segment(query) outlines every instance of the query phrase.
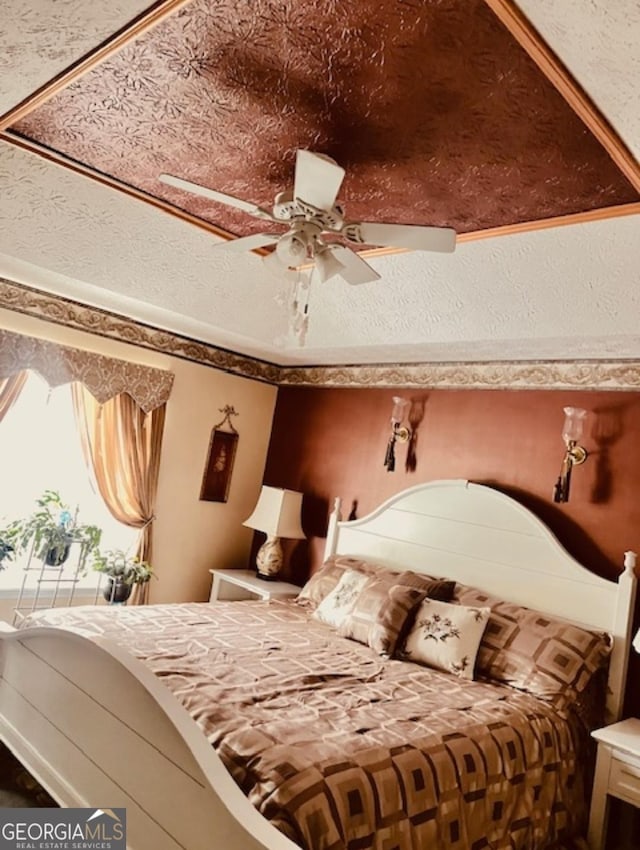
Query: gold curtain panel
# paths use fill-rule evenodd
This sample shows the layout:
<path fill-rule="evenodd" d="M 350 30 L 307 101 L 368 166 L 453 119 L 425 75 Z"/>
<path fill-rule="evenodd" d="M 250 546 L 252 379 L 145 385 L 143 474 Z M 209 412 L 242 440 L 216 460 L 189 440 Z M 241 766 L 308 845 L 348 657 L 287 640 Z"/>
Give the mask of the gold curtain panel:
<path fill-rule="evenodd" d="M 53 387 L 76 381 L 84 385 L 101 405 L 118 394 L 127 393 L 146 414 L 166 403 L 170 394 L 174 378 L 173 373 L 78 349 L 0 329 L 0 380 L 27 369 L 37 372 Z"/>

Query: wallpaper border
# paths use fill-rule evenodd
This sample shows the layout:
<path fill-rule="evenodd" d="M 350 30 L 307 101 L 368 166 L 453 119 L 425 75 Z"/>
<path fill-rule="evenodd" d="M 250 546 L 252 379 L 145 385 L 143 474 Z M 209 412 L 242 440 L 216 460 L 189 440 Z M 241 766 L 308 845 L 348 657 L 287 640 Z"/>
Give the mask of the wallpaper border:
<path fill-rule="evenodd" d="M 419 387 L 453 389 L 524 389 L 640 391 L 640 360 L 523 361 L 345 365 L 341 366 L 281 366 L 184 337 L 179 334 L 159 329 L 97 307 L 89 307 L 67 298 L 38 290 L 0 277 L 0 307 L 47 321 L 219 369 L 247 378 L 284 386 L 339 387 L 343 388 L 390 387 Z"/>
<path fill-rule="evenodd" d="M 184 359 L 250 378 L 276 384 L 279 377 L 279 368 L 275 365 L 151 326 L 101 308 L 87 306 L 68 298 L 16 283 L 0 276 L 0 307 L 75 329 Z"/>

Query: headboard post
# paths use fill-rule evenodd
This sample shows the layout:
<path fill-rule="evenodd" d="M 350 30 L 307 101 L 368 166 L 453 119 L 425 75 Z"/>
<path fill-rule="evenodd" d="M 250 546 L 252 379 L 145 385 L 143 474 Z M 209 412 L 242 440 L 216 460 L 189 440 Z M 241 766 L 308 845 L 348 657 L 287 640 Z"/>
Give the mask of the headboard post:
<path fill-rule="evenodd" d="M 341 511 L 342 500 L 339 496 L 334 499 L 334 506 L 329 518 L 326 541 L 324 555 L 324 560 L 336 553 L 337 539 L 338 523 L 342 520 Z"/>
<path fill-rule="evenodd" d="M 632 551 L 626 551 L 624 557 L 624 570 L 619 577 L 618 582 L 619 587 L 618 602 L 615 614 L 615 620 L 612 632 L 615 642 L 622 642 L 624 646 L 624 652 L 614 652 L 611 659 L 609 677 L 609 693 L 607 703 L 607 707 L 609 715 L 608 722 L 614 722 L 620 719 L 622 713 L 625 687 L 629 658 L 629 649 L 632 637 L 629 633 L 635 607 L 635 602 L 637 587 L 637 582 L 634 570 L 636 565 L 636 553 Z"/>

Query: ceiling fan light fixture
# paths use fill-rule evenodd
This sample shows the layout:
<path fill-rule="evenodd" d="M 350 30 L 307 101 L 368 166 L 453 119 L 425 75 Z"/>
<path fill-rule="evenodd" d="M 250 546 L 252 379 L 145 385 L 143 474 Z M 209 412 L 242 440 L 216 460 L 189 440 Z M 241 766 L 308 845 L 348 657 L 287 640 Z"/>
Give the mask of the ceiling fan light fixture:
<path fill-rule="evenodd" d="M 326 246 L 318 250 L 315 255 L 315 263 L 320 281 L 323 283 L 330 279 L 334 276 L 341 273 L 345 267 L 335 256 L 330 246 Z"/>
<path fill-rule="evenodd" d="M 285 280 L 294 283 L 298 280 L 299 272 L 288 268 L 283 268 L 283 262 L 274 250 L 263 257 L 264 268 L 278 280 Z"/>

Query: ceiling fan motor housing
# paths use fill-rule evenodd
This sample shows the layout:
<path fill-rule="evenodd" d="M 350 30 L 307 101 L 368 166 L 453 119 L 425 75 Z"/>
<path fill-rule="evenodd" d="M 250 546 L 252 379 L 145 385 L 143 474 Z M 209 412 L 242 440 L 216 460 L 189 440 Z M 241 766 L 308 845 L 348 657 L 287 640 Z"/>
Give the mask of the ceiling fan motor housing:
<path fill-rule="evenodd" d="M 273 209 L 273 215 L 275 219 L 285 221 L 294 221 L 299 220 L 317 224 L 321 231 L 340 231 L 343 224 L 343 209 L 337 204 L 330 209 L 320 209 L 299 198 L 294 199 L 290 193 L 282 193 L 277 196 Z"/>

